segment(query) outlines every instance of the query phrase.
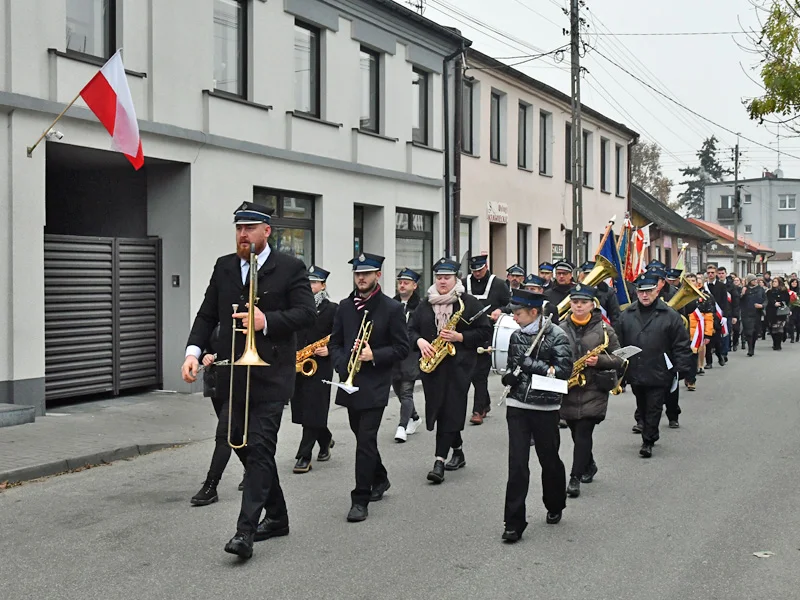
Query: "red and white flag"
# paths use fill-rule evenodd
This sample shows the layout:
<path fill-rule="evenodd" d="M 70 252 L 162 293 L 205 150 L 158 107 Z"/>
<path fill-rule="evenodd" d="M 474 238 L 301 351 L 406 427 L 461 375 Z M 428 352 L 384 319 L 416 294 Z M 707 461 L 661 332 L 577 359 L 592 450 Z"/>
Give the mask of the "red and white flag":
<path fill-rule="evenodd" d="M 81 91 L 80 95 L 112 137 L 112 149 L 124 154 L 137 171 L 144 163 L 144 159 L 136 115 L 121 56 L 119 49 Z"/>
<path fill-rule="evenodd" d="M 607 311 L 605 309 L 602 305 L 598 305 L 601 313 L 601 317 L 604 322 L 609 325 L 611 325 L 611 323 L 607 315 Z"/>
<path fill-rule="evenodd" d="M 798 298 L 798 297 L 797 293 L 791 290 L 789 290 L 789 294 L 790 302 L 796 302 Z"/>
<path fill-rule="evenodd" d="M 704 329 L 705 325 L 704 320 L 704 316 L 698 307 L 694 312 L 694 315 L 697 320 L 698 325 L 696 327 L 692 341 L 692 348 L 695 350 L 699 349 L 702 346 L 705 335 Z"/>

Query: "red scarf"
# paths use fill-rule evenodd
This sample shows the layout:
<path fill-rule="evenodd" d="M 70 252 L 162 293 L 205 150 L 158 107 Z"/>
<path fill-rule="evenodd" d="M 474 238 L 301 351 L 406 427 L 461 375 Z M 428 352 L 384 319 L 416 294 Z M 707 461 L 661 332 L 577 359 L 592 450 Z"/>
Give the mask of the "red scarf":
<path fill-rule="evenodd" d="M 368 302 L 372 298 L 382 290 L 379 283 L 374 290 L 365 298 L 361 297 L 357 292 L 354 294 L 353 301 L 355 307 L 357 311 L 363 310 Z"/>

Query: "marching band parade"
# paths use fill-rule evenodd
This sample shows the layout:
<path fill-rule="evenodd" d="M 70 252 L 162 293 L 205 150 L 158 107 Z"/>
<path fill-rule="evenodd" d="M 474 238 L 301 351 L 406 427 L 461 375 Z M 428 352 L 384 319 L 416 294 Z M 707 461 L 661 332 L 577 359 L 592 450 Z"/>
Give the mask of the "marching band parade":
<path fill-rule="evenodd" d="M 318 446 L 317 462 L 329 461 L 334 443 L 327 421 L 332 387 L 336 404 L 345 407 L 355 439 L 355 480 L 347 522 L 366 521 L 369 503 L 380 501 L 392 486 L 378 447 L 380 426 L 393 388 L 401 409 L 394 442 L 404 444 L 423 422 L 433 436 L 433 465 L 425 478 L 436 486 L 466 465 L 465 424 L 483 425 L 492 407 L 487 385 L 491 371 L 501 375 L 508 432 L 508 477 L 501 539 L 508 543 L 519 542 L 527 525 L 526 500 L 530 482 L 529 460 L 532 447 L 540 464 L 546 524 L 560 523 L 568 499 L 581 496 L 581 486 L 594 482 L 606 452 L 594 448 L 593 431 L 605 418 L 610 398 L 630 389 L 636 401 L 633 432 L 641 436 L 640 458 L 651 459 L 665 409 L 669 428 L 679 428 L 681 380 L 688 392 L 697 390 L 697 376 L 712 368 L 714 355 L 724 367 L 740 341 L 732 344 L 731 331 L 742 315 L 741 341 L 751 357 L 759 329 L 752 312 L 765 306 L 775 350 L 780 349 L 785 330 L 794 343 L 796 332 L 785 310 L 792 298 L 777 278 L 765 293 L 749 273 L 741 290 L 724 270 L 708 264 L 705 275 L 685 272 L 682 255 L 674 269 L 654 259 L 645 265 L 634 248 L 628 219 L 617 238 L 611 220 L 593 258 L 577 269 L 567 259 L 539 265 L 539 274 L 526 274 L 517 263 L 508 268 L 505 282 L 489 272 L 487 254 L 469 257 L 469 275 L 460 280 L 461 265 L 445 256 L 432 265 L 433 285 L 419 292 L 420 273 L 405 267 L 395 277 L 397 292 L 393 299 L 380 287 L 384 257 L 365 252 L 351 259 L 354 291 L 338 303 L 327 297 L 327 270 L 271 251 L 267 242 L 273 210 L 247 201 L 235 210 L 237 253 L 219 258 L 188 340 L 182 373 L 185 381 L 195 381 L 202 361 L 218 419 L 217 441 L 208 478 L 191 504 L 202 506 L 217 501 L 216 489 L 227 461 L 226 440 L 245 466 L 241 513 L 226 551 L 246 559 L 252 557 L 254 542 L 289 534 L 288 508 L 280 484 L 275 452 L 283 408 L 291 403 L 292 422 L 303 427 L 293 474 L 310 472 L 314 447 Z M 574 445 L 569 477 L 559 454 L 561 428 L 569 428 Z M 414 402 L 414 384 L 420 378 L 425 408 Z M 474 387 L 474 407 L 467 421 L 469 386 Z"/>

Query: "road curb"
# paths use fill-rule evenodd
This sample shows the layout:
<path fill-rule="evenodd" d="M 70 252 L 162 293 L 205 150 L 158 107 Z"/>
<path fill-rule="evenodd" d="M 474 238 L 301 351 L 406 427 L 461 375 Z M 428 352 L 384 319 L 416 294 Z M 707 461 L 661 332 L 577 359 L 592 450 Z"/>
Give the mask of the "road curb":
<path fill-rule="evenodd" d="M 171 447 L 188 443 L 189 442 L 178 442 L 132 445 L 72 458 L 60 460 L 33 466 L 20 468 L 5 472 L 0 472 L 0 482 L 6 481 L 11 484 L 18 483 L 55 475 L 63 474 L 78 468 L 97 465 L 135 457 L 151 453 Z"/>

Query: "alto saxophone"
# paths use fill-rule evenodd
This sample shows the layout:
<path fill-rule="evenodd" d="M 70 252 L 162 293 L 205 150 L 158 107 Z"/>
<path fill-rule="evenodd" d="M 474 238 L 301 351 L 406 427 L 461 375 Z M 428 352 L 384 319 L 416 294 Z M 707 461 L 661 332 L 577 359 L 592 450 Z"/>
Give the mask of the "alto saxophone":
<path fill-rule="evenodd" d="M 598 356 L 603 353 L 609 344 L 608 332 L 604 329 L 604 342 L 588 352 L 577 360 L 574 364 L 572 374 L 568 381 L 568 388 L 570 389 L 574 387 L 584 387 L 587 383 L 585 374 L 583 372 L 587 366 L 586 363 L 588 359 L 594 356 Z"/>
<path fill-rule="evenodd" d="M 431 344 L 435 352 L 434 356 L 430 358 L 422 357 L 419 362 L 421 371 L 426 373 L 430 373 L 434 371 L 446 356 L 455 356 L 456 350 L 452 343 L 443 339 L 439 334 Z M 456 311 L 441 330 L 454 330 L 461 319 L 465 308 L 463 301 L 459 297 L 459 309 Z"/>
<path fill-rule="evenodd" d="M 317 370 L 317 364 L 316 360 L 312 358 L 317 348 L 321 348 L 327 346 L 331 336 L 329 335 L 308 345 L 296 352 L 296 373 L 300 373 L 307 377 L 313 376 Z"/>

